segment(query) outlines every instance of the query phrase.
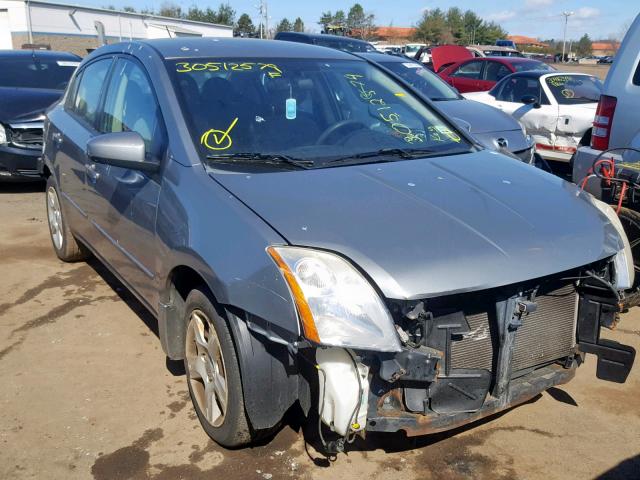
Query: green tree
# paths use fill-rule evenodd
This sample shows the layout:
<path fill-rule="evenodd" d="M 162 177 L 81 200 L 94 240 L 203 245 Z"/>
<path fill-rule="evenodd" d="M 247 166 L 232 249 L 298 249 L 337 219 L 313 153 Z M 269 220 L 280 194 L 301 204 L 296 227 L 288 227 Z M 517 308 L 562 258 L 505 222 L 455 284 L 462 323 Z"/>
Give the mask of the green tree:
<path fill-rule="evenodd" d="M 450 7 L 446 13 L 446 21 L 450 34 L 452 42 L 456 44 L 462 44 L 466 43 L 465 26 L 464 17 L 463 13 L 459 8 L 455 7 Z"/>
<path fill-rule="evenodd" d="M 347 18 L 347 27 L 351 30 L 361 30 L 364 26 L 366 16 L 363 7 L 359 3 L 355 3 L 351 8 L 348 13 Z"/>
<path fill-rule="evenodd" d="M 446 21 L 446 17 L 444 12 L 439 8 L 428 10 L 424 12 L 421 20 L 416 28 L 416 38 L 425 43 L 440 44 L 445 43 L 446 40 L 450 35 Z"/>
<path fill-rule="evenodd" d="M 362 38 L 367 39 L 371 37 L 374 29 L 374 24 L 375 18 L 373 14 L 365 12 L 362 6 L 358 2 L 352 6 L 347 15 L 346 24 L 348 30 L 352 36 L 358 36 Z"/>
<path fill-rule="evenodd" d="M 476 43 L 479 44 L 491 45 L 495 44 L 496 40 L 501 39 L 506 37 L 508 33 L 501 26 L 494 22 L 483 22 L 478 29 L 476 36 Z"/>
<path fill-rule="evenodd" d="M 124 12 L 128 12 L 132 13 L 136 12 L 136 9 L 134 7 L 128 6 L 124 6 L 123 9 Z"/>
<path fill-rule="evenodd" d="M 463 43 L 468 44 L 476 44 L 476 35 L 477 31 L 480 27 L 482 25 L 483 21 L 476 13 L 470 10 L 466 10 L 463 16 L 464 31 L 465 33 Z"/>
<path fill-rule="evenodd" d="M 160 7 L 158 14 L 161 16 L 176 18 L 183 18 L 184 16 L 182 10 L 180 6 L 172 2 L 163 2 Z"/>
<path fill-rule="evenodd" d="M 250 36 L 255 35 L 256 30 L 249 15 L 244 12 L 239 18 L 237 22 L 235 31 L 236 35 L 245 36 Z"/>
<path fill-rule="evenodd" d="M 285 32 L 292 31 L 292 25 L 290 21 L 286 18 L 283 18 L 277 26 L 276 29 L 277 32 Z"/>
<path fill-rule="evenodd" d="M 213 23 L 232 26 L 235 22 L 235 18 L 236 12 L 229 3 L 220 4 L 217 10 L 214 15 L 214 19 Z M 211 9 L 207 9 L 208 11 Z"/>
<path fill-rule="evenodd" d="M 579 40 L 576 45 L 575 49 L 577 55 L 582 57 L 592 55 L 592 42 L 589 36 L 585 33 Z"/>
<path fill-rule="evenodd" d="M 346 16 L 344 11 L 342 10 L 338 10 L 335 14 L 332 19 L 332 23 L 338 25 L 346 25 Z"/>
<path fill-rule="evenodd" d="M 303 20 L 299 17 L 298 16 L 294 22 L 293 29 L 293 31 L 298 32 L 304 32 L 304 24 Z"/>
<path fill-rule="evenodd" d="M 334 17 L 331 11 L 326 11 L 328 12 L 323 12 L 318 23 L 322 26 L 325 31 L 328 26 L 329 25 L 333 23 L 333 21 Z"/>

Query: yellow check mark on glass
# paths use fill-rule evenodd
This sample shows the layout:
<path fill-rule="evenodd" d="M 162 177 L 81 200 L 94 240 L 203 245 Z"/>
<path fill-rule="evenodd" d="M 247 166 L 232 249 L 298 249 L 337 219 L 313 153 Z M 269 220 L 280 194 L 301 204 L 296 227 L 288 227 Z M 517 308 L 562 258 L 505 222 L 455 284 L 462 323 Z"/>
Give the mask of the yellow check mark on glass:
<path fill-rule="evenodd" d="M 229 127 L 225 130 L 211 129 L 202 134 L 200 140 L 201 144 L 212 150 L 225 150 L 231 147 L 233 142 L 230 133 L 238 121 L 237 116 L 231 123 Z M 212 136 L 213 144 L 209 143 Z"/>

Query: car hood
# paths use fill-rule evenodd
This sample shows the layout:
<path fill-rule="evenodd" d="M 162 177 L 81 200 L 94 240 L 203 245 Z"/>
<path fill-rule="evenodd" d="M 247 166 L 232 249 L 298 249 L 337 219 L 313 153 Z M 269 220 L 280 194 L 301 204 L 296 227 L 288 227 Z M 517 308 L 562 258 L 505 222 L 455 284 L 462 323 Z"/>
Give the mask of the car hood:
<path fill-rule="evenodd" d="M 482 145 L 493 150 L 500 151 L 500 143 L 506 141 L 506 149 L 511 152 L 518 152 L 531 148 L 531 143 L 523 133 L 520 124 L 511 116 L 491 106 L 477 102 L 465 100 L 436 101 L 437 106 L 461 128 L 468 132 Z"/>
<path fill-rule="evenodd" d="M 0 121 L 8 123 L 13 122 L 31 120 L 43 114 L 45 110 L 59 99 L 62 95 L 63 91 L 57 90 L 24 88 L 0 87 Z"/>
<path fill-rule="evenodd" d="M 465 47 L 456 45 L 443 45 L 445 46 L 436 47 L 431 49 L 431 56 L 433 67 L 435 72 L 438 72 L 443 65 L 459 62 L 473 58 L 473 54 Z"/>
<path fill-rule="evenodd" d="M 249 174 L 211 174 L 213 178 L 241 200 L 291 244 L 326 249 L 344 255 L 365 271 L 387 298 L 412 299 L 497 287 L 564 271 L 611 256 L 622 248 L 622 242 L 614 226 L 592 205 L 590 195 L 556 177 L 502 155 L 484 150 L 476 153 L 444 157 L 312 170 Z"/>

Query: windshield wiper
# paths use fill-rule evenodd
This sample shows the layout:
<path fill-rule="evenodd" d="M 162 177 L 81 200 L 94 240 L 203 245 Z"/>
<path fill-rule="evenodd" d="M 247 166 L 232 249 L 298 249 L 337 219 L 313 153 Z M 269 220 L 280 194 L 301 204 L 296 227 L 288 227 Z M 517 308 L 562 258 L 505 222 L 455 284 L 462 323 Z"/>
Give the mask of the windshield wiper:
<path fill-rule="evenodd" d="M 206 155 L 206 158 L 216 163 L 226 163 L 230 164 L 237 163 L 255 164 L 262 165 L 290 165 L 302 169 L 307 169 L 314 166 L 314 162 L 310 160 L 305 160 L 299 159 L 283 154 L 265 154 L 254 152 L 241 152 L 239 153 L 217 154 Z"/>
<path fill-rule="evenodd" d="M 403 159 L 410 159 L 417 158 L 436 153 L 436 151 L 431 149 L 412 149 L 390 148 L 386 148 L 375 151 L 358 153 L 326 161 L 325 164 L 351 163 L 351 162 L 356 163 L 360 160 L 367 159 L 369 163 L 374 163 L 370 159 L 378 157 L 374 162 L 377 163 L 392 161 L 390 158 L 397 157 Z"/>

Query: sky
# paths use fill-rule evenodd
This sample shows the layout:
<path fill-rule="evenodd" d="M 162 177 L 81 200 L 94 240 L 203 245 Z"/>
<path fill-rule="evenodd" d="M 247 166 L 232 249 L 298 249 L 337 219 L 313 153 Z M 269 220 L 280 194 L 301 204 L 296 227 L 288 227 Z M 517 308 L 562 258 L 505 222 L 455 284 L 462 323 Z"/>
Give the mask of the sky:
<path fill-rule="evenodd" d="M 431 0 L 427 1 L 413 0 L 359 0 L 365 10 L 375 14 L 377 26 L 415 26 L 425 9 L 458 7 L 464 10 L 472 9 L 484 19 L 497 21 L 511 34 L 531 36 L 543 39 L 562 38 L 564 22 L 563 11 L 575 12 L 568 20 L 567 37 L 576 39 L 586 33 L 593 39 L 604 39 L 618 37 L 624 26 L 629 24 L 640 11 L 640 3 L 635 0 L 606 0 L 606 2 L 591 0 L 481 0 Z M 318 19 L 323 11 L 344 9 L 346 13 L 356 0 L 267 0 L 270 23 L 274 25 L 285 17 L 294 20 L 298 15 L 302 18 L 307 29 L 319 31 Z M 158 9 L 164 0 L 59 0 L 65 3 L 87 4 L 100 7 L 107 5 L 119 7 L 130 5 L 137 8 L 150 7 Z M 247 12 L 256 23 L 258 19 L 257 5 L 260 0 L 227 0 L 239 15 Z M 224 0 L 172 0 L 185 9 L 197 3 L 200 8 L 215 7 Z"/>

